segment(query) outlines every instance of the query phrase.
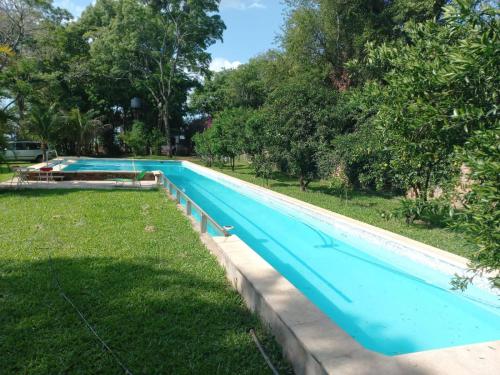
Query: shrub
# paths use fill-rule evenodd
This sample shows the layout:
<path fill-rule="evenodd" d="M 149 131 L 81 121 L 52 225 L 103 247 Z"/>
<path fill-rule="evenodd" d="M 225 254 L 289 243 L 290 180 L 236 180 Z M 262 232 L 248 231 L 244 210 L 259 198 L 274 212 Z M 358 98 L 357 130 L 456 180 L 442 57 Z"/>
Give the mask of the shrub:
<path fill-rule="evenodd" d="M 158 128 L 153 128 L 147 135 L 147 140 L 151 149 L 153 155 L 159 155 L 160 153 L 161 147 L 165 142 L 166 144 L 166 138 Z"/>
<path fill-rule="evenodd" d="M 213 143 L 211 139 L 212 137 L 212 132 L 208 129 L 200 133 L 195 134 L 192 139 L 194 143 L 195 153 L 204 161 L 207 166 L 212 166 L 214 159 Z"/>
<path fill-rule="evenodd" d="M 404 218 L 407 224 L 412 224 L 416 221 L 421 221 L 429 225 L 440 227 L 446 226 L 455 215 L 455 211 L 448 199 L 444 198 L 429 200 L 425 200 L 421 198 L 416 199 L 403 199 L 401 202 L 401 206 L 393 212 L 393 217 L 400 217 Z"/>
<path fill-rule="evenodd" d="M 461 154 L 462 159 L 471 170 L 471 190 L 464 199 L 464 210 L 459 215 L 454 227 L 462 231 L 471 243 L 477 245 L 478 249 L 471 257 L 470 269 L 471 273 L 465 277 L 455 277 L 452 284 L 456 289 L 464 289 L 478 275 L 491 272 L 495 274 L 500 268 L 500 193 L 500 124 L 494 129 L 477 131 L 467 144 Z M 490 278 L 493 284 L 500 288 L 500 278 L 498 274 Z"/>
<path fill-rule="evenodd" d="M 122 134 L 122 139 L 125 144 L 130 147 L 134 155 L 146 155 L 147 140 L 146 135 L 144 128 L 144 124 L 139 121 L 134 121 L 133 125 L 131 130 Z"/>

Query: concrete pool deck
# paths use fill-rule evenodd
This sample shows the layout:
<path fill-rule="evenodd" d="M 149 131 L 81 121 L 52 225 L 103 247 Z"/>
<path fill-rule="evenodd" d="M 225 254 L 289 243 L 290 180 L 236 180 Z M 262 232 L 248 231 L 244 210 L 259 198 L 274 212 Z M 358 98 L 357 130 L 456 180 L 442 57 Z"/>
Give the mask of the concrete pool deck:
<path fill-rule="evenodd" d="M 90 180 L 81 181 L 77 180 L 65 181 L 51 181 L 47 182 L 43 181 L 30 181 L 18 186 L 16 178 L 11 184 L 11 180 L 5 181 L 0 183 L 0 189 L 3 190 L 30 189 L 102 189 L 106 190 L 113 189 L 151 189 L 159 187 L 155 181 L 141 181 L 141 186 L 128 182 L 117 184 L 112 181 L 94 181 Z"/>

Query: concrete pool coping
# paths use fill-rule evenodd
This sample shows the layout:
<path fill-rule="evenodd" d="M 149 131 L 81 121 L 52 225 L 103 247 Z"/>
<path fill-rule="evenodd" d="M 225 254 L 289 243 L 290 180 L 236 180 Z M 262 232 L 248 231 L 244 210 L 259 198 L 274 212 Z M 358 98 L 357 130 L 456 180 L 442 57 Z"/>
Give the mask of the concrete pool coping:
<path fill-rule="evenodd" d="M 142 181 L 140 187 L 139 185 L 127 182 L 118 184 L 112 181 L 91 180 L 81 181 L 77 180 L 67 181 L 51 181 L 47 182 L 43 181 L 30 181 L 18 186 L 16 178 L 11 184 L 11 180 L 0 182 L 0 190 L 32 189 L 86 189 L 107 190 L 114 189 L 118 190 L 123 189 L 134 189 L 138 190 L 142 189 L 145 190 L 158 188 L 156 181 Z"/>
<path fill-rule="evenodd" d="M 257 313 L 269 327 L 282 347 L 284 353 L 298 374 L 413 374 L 417 375 L 430 374 L 495 374 L 500 372 L 500 341 L 489 342 L 413 353 L 394 356 L 387 356 L 365 349 L 319 309 L 268 263 L 235 235 L 228 237 L 211 237 L 205 234 L 200 237 L 225 269 L 228 280 L 240 293 L 251 310 Z M 246 186 L 294 206 L 304 208 L 312 212 L 361 227 L 371 232 L 420 250 L 432 256 L 463 267 L 467 265 L 467 259 L 421 243 L 396 234 L 326 210 L 248 182 L 235 178 L 188 161 L 181 161 L 195 170 L 230 181 L 242 186 Z M 193 226 L 200 226 L 191 218 Z M 178 206 L 184 213 L 184 207 Z"/>

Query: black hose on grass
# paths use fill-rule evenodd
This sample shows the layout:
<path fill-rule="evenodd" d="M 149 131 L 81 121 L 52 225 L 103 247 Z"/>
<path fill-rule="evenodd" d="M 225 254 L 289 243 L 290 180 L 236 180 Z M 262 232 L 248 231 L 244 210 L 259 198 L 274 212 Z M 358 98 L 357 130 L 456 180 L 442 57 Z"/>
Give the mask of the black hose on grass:
<path fill-rule="evenodd" d="M 87 327 L 93 334 L 103 346 L 111 355 L 117 363 L 124 371 L 125 375 L 133 375 L 132 373 L 125 365 L 119 357 L 107 344 L 99 335 L 95 329 L 88 321 L 83 314 L 78 308 L 66 294 L 63 289 L 57 276 L 50 253 L 48 255 L 50 269 L 57 288 L 60 294 L 72 307 L 77 313 L 81 319 Z"/>
<path fill-rule="evenodd" d="M 279 373 L 274 366 L 265 352 L 258 339 L 253 329 L 250 329 L 250 333 L 256 345 L 264 359 L 267 364 L 273 373 L 275 375 L 279 375 Z"/>

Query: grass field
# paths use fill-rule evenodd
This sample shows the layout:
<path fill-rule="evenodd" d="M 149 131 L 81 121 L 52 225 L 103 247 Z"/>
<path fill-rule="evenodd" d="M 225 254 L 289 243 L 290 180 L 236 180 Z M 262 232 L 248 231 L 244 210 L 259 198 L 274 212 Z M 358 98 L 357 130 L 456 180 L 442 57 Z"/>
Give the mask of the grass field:
<path fill-rule="evenodd" d="M 223 271 L 203 245 L 185 217 L 158 191 L 21 191 L 0 193 L 0 373 L 8 374 L 124 374 L 122 369 L 84 324 L 70 304 L 62 298 L 56 282 L 56 276 L 65 292 L 130 371 L 134 374 L 265 374 L 270 372 L 248 332 L 253 328 L 276 366 L 285 374 L 291 370 L 281 356 L 277 345 L 255 317 L 245 307 L 240 297 L 228 284 Z"/>
<path fill-rule="evenodd" d="M 0 163 L 0 182 L 2 182 L 7 181 L 11 179 L 13 174 L 11 169 L 13 165 L 18 166 L 28 166 L 32 164 L 33 163 L 17 162 L 10 162 L 6 163 Z"/>
<path fill-rule="evenodd" d="M 347 197 L 329 193 L 327 183 L 322 181 L 313 181 L 306 192 L 300 192 L 298 180 L 276 173 L 269 181 L 269 185 L 265 185 L 264 181 L 260 178 L 255 177 L 254 172 L 247 163 L 238 163 L 234 172 L 228 167 L 213 167 L 213 169 L 243 180 L 270 188 L 275 191 L 326 209 L 361 221 L 399 234 L 453 253 L 467 257 L 474 248 L 458 233 L 445 228 L 434 228 L 421 224 L 408 225 L 401 219 L 386 219 L 381 216 L 382 212 L 392 211 L 399 206 L 400 197 L 362 192 L 352 192 Z M 189 160 L 204 165 L 198 160 L 190 158 Z"/>

